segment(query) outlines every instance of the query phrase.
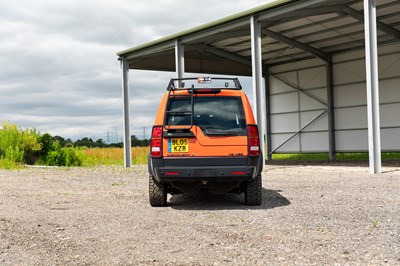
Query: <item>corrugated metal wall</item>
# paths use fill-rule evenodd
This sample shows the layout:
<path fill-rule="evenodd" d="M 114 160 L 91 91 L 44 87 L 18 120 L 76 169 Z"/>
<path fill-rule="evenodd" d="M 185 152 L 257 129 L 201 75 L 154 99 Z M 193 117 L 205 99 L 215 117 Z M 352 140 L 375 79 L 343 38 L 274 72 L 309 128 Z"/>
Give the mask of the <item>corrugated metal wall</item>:
<path fill-rule="evenodd" d="M 327 93 L 326 84 L 326 68 L 325 63 L 316 59 L 301 62 L 271 67 L 270 74 L 271 126 L 272 151 L 273 150 L 311 121 L 326 110 Z M 350 53 L 333 56 L 334 85 L 336 149 L 338 152 L 351 151 L 368 151 L 367 128 L 367 114 L 364 51 Z M 400 151 L 400 44 L 388 46 L 379 48 L 379 64 L 382 150 L 387 151 Z M 328 118 L 326 113 L 290 141 L 276 151 L 276 153 L 307 152 L 328 152 Z"/>

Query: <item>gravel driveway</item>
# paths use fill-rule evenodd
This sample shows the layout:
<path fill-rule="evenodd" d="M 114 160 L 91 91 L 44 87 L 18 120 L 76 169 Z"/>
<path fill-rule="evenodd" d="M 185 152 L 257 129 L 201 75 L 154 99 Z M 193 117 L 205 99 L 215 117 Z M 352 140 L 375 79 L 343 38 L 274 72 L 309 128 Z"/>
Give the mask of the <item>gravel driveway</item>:
<path fill-rule="evenodd" d="M 121 167 L 75 168 L 30 168 L 18 171 L 0 170 L 0 265 L 257 265 L 385 265 L 400 265 L 400 166 L 383 167 L 384 174 L 370 175 L 366 166 L 332 165 L 327 166 L 269 165 L 263 175 L 263 205 L 255 207 L 243 206 L 243 197 L 236 195 L 215 196 L 204 194 L 193 196 L 180 195 L 169 197 L 169 206 L 162 208 L 152 208 L 148 203 L 148 180 L 145 166 L 137 166 L 128 170 Z"/>

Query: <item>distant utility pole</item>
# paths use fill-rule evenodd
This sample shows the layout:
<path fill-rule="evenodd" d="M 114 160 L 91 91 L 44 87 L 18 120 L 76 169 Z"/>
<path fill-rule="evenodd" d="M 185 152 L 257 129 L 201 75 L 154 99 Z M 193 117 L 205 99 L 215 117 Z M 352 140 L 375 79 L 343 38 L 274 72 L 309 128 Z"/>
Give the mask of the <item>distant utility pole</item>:
<path fill-rule="evenodd" d="M 143 139 L 146 139 L 146 127 L 143 127 Z"/>
<path fill-rule="evenodd" d="M 114 143 L 117 143 L 119 139 L 118 136 L 118 128 L 116 127 L 114 127 Z"/>
<path fill-rule="evenodd" d="M 105 134 L 106 143 L 109 144 L 110 144 L 110 132 L 108 129 L 106 133 L 105 131 L 106 136 Z"/>

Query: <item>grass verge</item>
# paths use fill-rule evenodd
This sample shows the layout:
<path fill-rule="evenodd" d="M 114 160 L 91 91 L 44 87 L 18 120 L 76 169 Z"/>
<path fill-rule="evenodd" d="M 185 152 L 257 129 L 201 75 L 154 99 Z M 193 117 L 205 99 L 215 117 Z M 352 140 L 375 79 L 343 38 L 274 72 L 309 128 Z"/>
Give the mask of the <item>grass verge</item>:
<path fill-rule="evenodd" d="M 81 162 L 81 166 L 89 167 L 101 165 L 124 165 L 124 150 L 121 148 L 77 148 L 76 153 Z M 132 147 L 131 152 L 132 150 L 132 164 L 147 164 L 147 156 L 149 151 L 149 147 Z"/>
<path fill-rule="evenodd" d="M 303 154 L 273 154 L 272 157 L 273 160 L 300 161 L 325 161 L 329 160 L 329 153 L 305 153 Z M 368 153 L 336 153 L 336 161 L 361 161 L 370 159 Z M 389 152 L 385 152 L 381 154 L 383 161 L 388 160 L 400 160 L 400 153 L 393 152 L 387 153 Z"/>

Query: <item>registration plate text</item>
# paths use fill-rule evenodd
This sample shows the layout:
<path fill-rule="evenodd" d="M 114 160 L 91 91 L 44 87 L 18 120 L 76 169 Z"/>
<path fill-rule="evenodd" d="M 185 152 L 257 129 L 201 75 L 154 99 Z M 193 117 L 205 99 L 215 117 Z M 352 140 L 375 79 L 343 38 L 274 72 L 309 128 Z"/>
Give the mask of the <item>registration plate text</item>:
<path fill-rule="evenodd" d="M 185 153 L 189 152 L 189 143 L 187 138 L 172 138 L 168 140 L 168 152 L 173 153 Z"/>

